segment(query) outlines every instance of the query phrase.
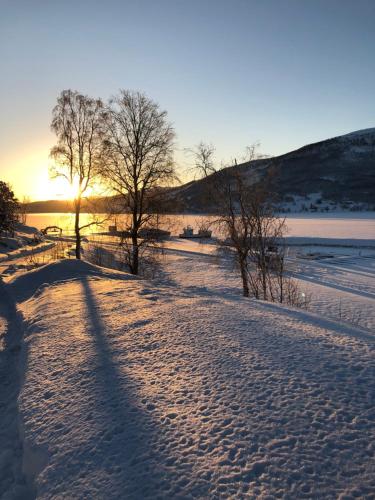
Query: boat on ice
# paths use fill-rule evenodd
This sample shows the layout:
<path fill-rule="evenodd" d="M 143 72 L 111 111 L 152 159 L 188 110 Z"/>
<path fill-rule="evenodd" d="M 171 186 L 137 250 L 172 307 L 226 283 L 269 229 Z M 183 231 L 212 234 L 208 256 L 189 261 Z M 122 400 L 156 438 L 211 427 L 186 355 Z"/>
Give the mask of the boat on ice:
<path fill-rule="evenodd" d="M 138 237 L 142 239 L 153 240 L 163 240 L 169 238 L 171 233 L 169 231 L 158 228 L 146 227 L 140 229 L 138 233 Z M 109 226 L 108 231 L 106 234 L 112 236 L 118 236 L 124 238 L 130 238 L 132 233 L 128 230 L 118 230 L 116 226 Z"/>
<path fill-rule="evenodd" d="M 179 236 L 180 238 L 191 239 L 196 239 L 211 238 L 212 234 L 212 231 L 207 229 L 199 229 L 197 233 L 194 233 L 194 229 L 190 226 L 186 226 L 188 227 L 183 228 L 183 232 Z"/>

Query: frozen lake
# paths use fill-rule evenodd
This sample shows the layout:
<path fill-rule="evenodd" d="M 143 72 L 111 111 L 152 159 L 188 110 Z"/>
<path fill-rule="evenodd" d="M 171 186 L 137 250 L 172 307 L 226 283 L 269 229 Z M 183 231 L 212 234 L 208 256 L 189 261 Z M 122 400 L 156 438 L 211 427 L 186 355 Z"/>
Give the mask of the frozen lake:
<path fill-rule="evenodd" d="M 353 213 L 289 215 L 286 219 L 288 229 L 287 236 L 308 237 L 354 239 L 375 239 L 375 212 L 364 212 L 353 214 Z M 72 230 L 74 221 L 73 215 L 69 214 L 53 213 L 46 213 L 42 214 L 29 214 L 27 220 L 27 224 L 34 226 L 40 229 L 50 225 L 56 225 L 66 230 Z M 166 225 L 173 235 L 177 235 L 185 225 L 190 225 L 197 229 L 202 216 L 197 215 L 175 215 L 167 217 Z M 87 214 L 82 214 L 82 224 L 88 222 L 91 216 Z M 103 227 L 105 231 L 110 223 L 106 222 Z M 95 227 L 91 230 L 96 231 Z"/>

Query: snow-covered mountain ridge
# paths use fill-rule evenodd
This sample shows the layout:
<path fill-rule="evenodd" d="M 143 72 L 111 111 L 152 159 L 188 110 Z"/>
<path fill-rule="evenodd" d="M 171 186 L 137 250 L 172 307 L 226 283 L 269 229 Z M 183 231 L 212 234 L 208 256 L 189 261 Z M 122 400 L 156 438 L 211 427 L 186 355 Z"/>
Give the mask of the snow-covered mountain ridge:
<path fill-rule="evenodd" d="M 304 146 L 296 150 L 276 157 L 251 161 L 230 168 L 236 168 L 243 174 L 249 186 L 257 182 L 267 174 L 271 168 L 274 172 L 274 190 L 278 194 L 283 208 L 292 211 L 307 211 L 350 210 L 373 209 L 375 204 L 375 128 L 368 128 Z M 206 183 L 210 181 L 206 179 L 189 183 L 175 190 L 173 194 L 186 211 L 206 211 L 212 209 L 206 204 L 204 195 Z"/>
<path fill-rule="evenodd" d="M 346 139 L 361 138 L 363 137 L 375 139 L 375 128 L 366 128 L 368 129 L 363 129 L 353 132 L 341 136 L 337 136 L 334 138 Z"/>

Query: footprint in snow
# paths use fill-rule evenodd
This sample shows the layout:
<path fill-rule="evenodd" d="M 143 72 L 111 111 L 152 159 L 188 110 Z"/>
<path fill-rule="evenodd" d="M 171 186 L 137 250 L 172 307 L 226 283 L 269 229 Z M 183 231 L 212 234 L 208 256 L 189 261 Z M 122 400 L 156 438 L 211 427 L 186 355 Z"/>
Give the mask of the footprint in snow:
<path fill-rule="evenodd" d="M 144 326 L 152 322 L 151 321 L 151 320 L 146 319 L 144 320 L 139 320 L 134 322 L 129 326 L 132 328 L 136 328 Z"/>

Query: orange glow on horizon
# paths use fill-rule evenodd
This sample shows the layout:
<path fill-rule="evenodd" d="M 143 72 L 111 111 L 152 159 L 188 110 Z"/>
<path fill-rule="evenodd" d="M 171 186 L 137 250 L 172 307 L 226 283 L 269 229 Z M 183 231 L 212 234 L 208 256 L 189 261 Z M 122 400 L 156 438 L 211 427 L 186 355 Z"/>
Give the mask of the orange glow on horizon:
<path fill-rule="evenodd" d="M 7 154 L 1 159 L 0 172 L 0 180 L 4 181 L 10 184 L 17 198 L 22 201 L 25 196 L 31 201 L 62 200 L 73 200 L 77 191 L 69 185 L 68 181 L 64 177 L 51 178 L 49 173 L 52 162 L 49 157 L 50 143 L 46 141 L 43 145 L 33 149 L 29 146 L 23 150 L 14 150 Z M 84 197 L 93 196 L 102 196 L 113 194 L 108 187 L 97 182 L 84 193 Z M 179 173 L 181 182 L 186 182 L 192 179 L 182 169 Z M 176 153 L 178 164 L 183 164 L 183 154 Z"/>
<path fill-rule="evenodd" d="M 71 186 L 67 180 L 63 177 L 51 178 L 49 172 L 51 161 L 48 156 L 49 150 L 42 149 L 22 157 L 11 158 L 12 168 L 8 168 L 0 178 L 10 184 L 18 199 L 21 200 L 26 197 L 32 201 L 59 200 L 73 200 L 77 193 L 77 186 Z M 98 182 L 91 188 L 87 189 L 84 196 L 99 196 L 104 194 L 104 188 Z"/>

